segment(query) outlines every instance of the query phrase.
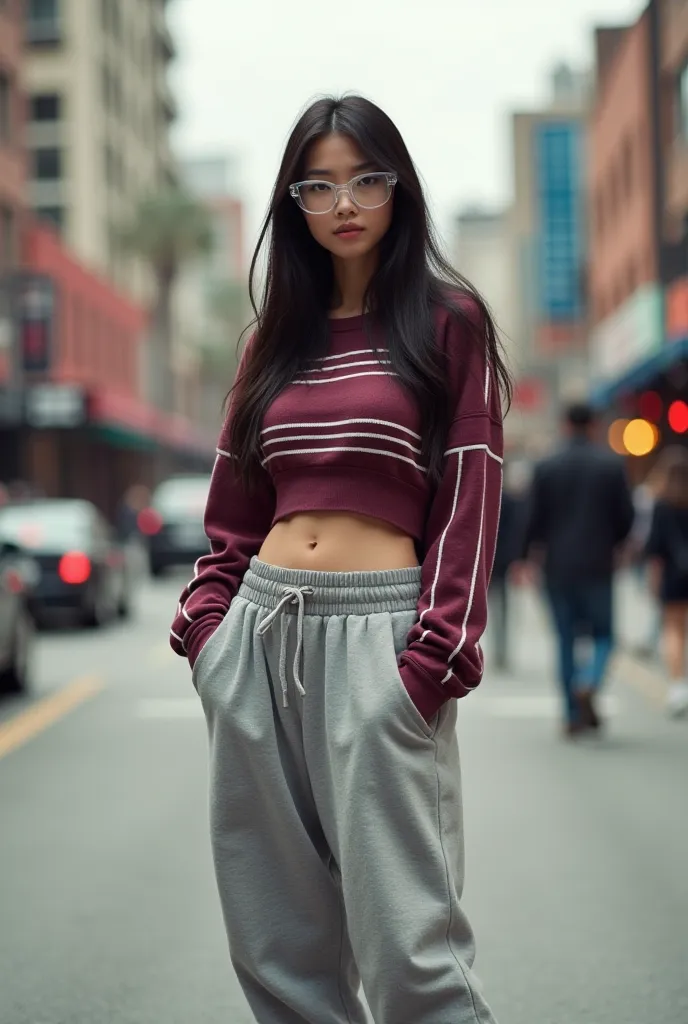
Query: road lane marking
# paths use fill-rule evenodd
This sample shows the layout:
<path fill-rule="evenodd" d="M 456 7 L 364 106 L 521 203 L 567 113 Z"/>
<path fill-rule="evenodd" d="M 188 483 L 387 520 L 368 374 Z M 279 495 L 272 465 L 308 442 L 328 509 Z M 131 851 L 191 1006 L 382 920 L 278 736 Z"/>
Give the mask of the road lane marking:
<path fill-rule="evenodd" d="M 0 759 L 47 729 L 77 707 L 100 692 L 104 687 L 104 682 L 97 676 L 88 675 L 76 679 L 59 691 L 44 698 L 28 709 L 0 725 Z"/>
<path fill-rule="evenodd" d="M 138 718 L 151 720 L 188 719 L 197 719 L 203 717 L 203 708 L 198 697 L 190 698 L 159 698 L 141 699 L 136 703 L 135 713 Z"/>

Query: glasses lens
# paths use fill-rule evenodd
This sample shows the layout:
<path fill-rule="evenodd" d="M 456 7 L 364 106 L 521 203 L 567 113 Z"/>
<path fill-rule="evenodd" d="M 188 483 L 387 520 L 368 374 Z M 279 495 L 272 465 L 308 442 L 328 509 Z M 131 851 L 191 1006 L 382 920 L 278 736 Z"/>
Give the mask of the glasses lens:
<path fill-rule="evenodd" d="M 313 213 L 323 213 L 328 211 L 333 208 L 335 201 L 335 193 L 333 187 L 324 182 L 307 182 L 299 186 L 299 194 L 302 207 L 307 211 Z"/>
<path fill-rule="evenodd" d="M 355 201 L 360 207 L 371 209 L 383 205 L 390 198 L 391 188 L 386 173 L 375 173 L 362 176 L 354 183 L 352 190 Z"/>

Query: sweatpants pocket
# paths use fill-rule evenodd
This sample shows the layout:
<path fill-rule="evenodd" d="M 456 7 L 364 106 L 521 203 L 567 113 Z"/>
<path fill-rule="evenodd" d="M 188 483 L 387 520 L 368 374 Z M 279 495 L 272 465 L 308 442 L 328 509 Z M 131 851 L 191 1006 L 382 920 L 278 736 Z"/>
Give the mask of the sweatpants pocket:
<path fill-rule="evenodd" d="M 222 641 L 223 635 L 226 631 L 229 618 L 232 613 L 231 607 L 217 627 L 208 638 L 202 648 L 197 658 L 192 671 L 192 683 L 199 694 L 203 683 L 216 660 L 212 658 L 213 651 L 216 651 L 223 646 Z"/>
<path fill-rule="evenodd" d="M 436 715 L 429 724 L 417 708 L 403 683 L 398 664 L 398 657 L 406 647 L 407 636 L 416 618 L 415 614 L 401 613 L 389 613 L 386 617 L 388 625 L 388 631 L 385 641 L 388 647 L 390 672 L 390 680 L 396 692 L 396 697 L 407 719 L 428 738 L 433 738 L 436 728 Z"/>

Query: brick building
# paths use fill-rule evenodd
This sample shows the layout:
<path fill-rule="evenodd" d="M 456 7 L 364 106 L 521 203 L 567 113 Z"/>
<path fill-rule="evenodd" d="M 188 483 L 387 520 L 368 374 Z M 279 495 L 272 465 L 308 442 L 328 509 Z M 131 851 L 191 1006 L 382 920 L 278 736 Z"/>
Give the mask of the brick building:
<path fill-rule="evenodd" d="M 656 448 L 680 440 L 668 414 L 672 403 L 688 399 L 688 89 L 688 4 L 683 0 L 651 0 L 634 25 L 597 31 L 597 92 L 591 120 L 589 175 L 591 346 L 595 401 L 614 418 L 651 418 L 656 423 Z"/>
<path fill-rule="evenodd" d="M 10 322 L 7 287 L 7 274 L 15 267 L 18 256 L 22 214 L 25 201 L 26 174 L 23 127 L 24 111 L 23 80 L 22 74 L 23 34 L 22 0 L 5 0 L 0 5 L 0 382 L 9 375 Z"/>
<path fill-rule="evenodd" d="M 216 434 L 202 432 L 185 417 L 166 413 L 148 403 L 143 393 L 140 370 L 141 350 L 145 338 L 146 316 L 142 309 L 77 260 L 51 228 L 30 221 L 23 236 L 19 267 L 12 280 L 13 345 L 12 376 L 0 390 L 0 406 L 5 408 L 4 422 L 0 420 L 0 480 L 25 479 L 46 496 L 84 497 L 112 516 L 123 491 L 133 482 L 156 483 L 162 472 L 189 469 L 210 471 Z"/>

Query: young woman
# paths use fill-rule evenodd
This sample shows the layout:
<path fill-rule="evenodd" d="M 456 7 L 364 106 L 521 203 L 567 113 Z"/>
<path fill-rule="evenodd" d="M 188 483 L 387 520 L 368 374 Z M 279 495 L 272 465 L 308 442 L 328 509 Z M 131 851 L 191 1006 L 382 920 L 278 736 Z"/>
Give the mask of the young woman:
<path fill-rule="evenodd" d="M 210 730 L 211 842 L 233 965 L 259 1024 L 361 1024 L 366 1018 L 357 993 L 361 978 L 376 1024 L 492 1024 L 494 1019 L 471 972 L 474 938 L 460 906 L 464 866 L 456 701 L 480 683 L 483 661 L 480 645 L 500 504 L 502 433 L 500 388 L 510 387 L 488 312 L 476 292 L 453 273 L 437 250 L 417 173 L 398 130 L 384 112 L 363 98 L 318 100 L 301 116 L 288 141 L 258 249 L 269 238 L 266 280 L 253 335 L 243 355 L 219 444 L 204 521 L 211 548 L 183 593 L 172 631 L 172 648 L 189 659 Z"/>
<path fill-rule="evenodd" d="M 678 716 L 688 713 L 688 675 L 686 663 L 686 645 L 688 637 L 688 453 L 684 448 L 673 447 L 666 450 L 660 458 L 655 474 L 659 482 L 658 499 L 654 506 L 652 521 L 646 547 L 646 554 L 650 561 L 652 588 L 660 601 L 663 613 L 663 649 L 670 681 L 667 708 L 670 714 Z"/>

